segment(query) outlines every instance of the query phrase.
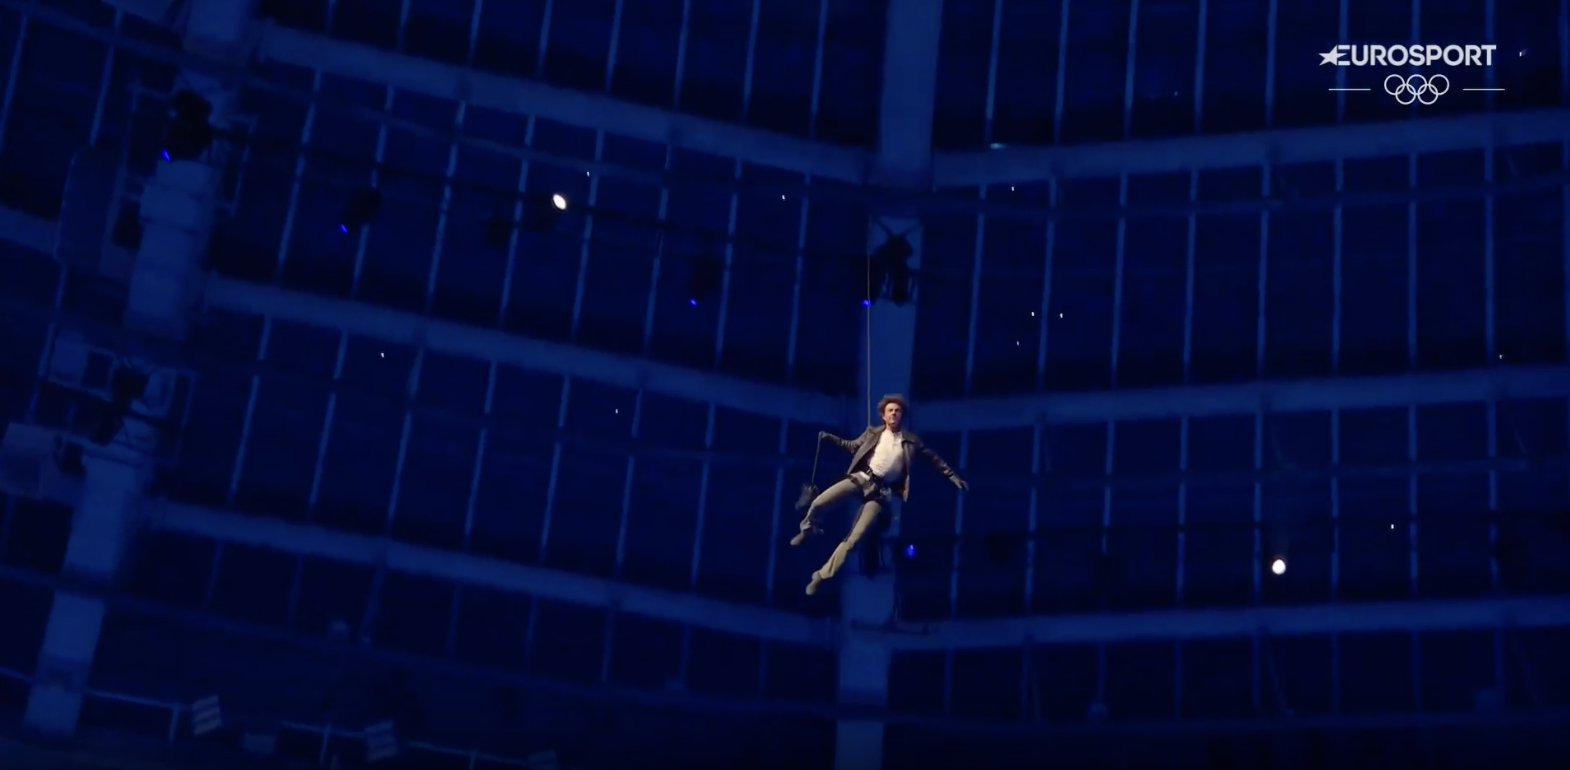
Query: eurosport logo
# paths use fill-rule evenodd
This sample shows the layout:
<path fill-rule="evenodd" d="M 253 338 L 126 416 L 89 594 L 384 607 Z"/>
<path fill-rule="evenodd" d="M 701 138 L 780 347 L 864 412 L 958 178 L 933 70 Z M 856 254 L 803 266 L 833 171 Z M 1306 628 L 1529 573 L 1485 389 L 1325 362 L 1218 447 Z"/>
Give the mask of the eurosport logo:
<path fill-rule="evenodd" d="M 1491 44 L 1443 45 L 1423 45 L 1342 44 L 1321 55 L 1321 65 L 1361 67 L 1367 66 L 1394 67 L 1410 66 L 1419 67 L 1442 65 L 1453 67 L 1491 67 L 1497 46 Z"/>

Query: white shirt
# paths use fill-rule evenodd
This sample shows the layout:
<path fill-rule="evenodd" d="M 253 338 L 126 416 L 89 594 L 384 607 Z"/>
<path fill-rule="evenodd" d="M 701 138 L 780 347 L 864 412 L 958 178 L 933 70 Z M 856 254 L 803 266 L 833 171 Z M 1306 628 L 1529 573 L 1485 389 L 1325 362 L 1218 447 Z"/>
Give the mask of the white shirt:
<path fill-rule="evenodd" d="M 876 446 L 868 460 L 868 469 L 891 485 L 897 483 L 902 477 L 905 471 L 905 458 L 900 435 L 886 429 L 880 433 Z"/>

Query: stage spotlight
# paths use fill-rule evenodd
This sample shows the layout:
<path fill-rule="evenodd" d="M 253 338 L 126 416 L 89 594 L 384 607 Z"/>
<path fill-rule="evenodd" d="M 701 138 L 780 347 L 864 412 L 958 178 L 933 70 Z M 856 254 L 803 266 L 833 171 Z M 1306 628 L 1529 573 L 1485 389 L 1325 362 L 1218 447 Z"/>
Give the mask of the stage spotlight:
<path fill-rule="evenodd" d="M 173 96 L 170 106 L 170 122 L 166 131 L 162 158 L 167 161 L 185 161 L 199 159 L 210 147 L 214 139 L 213 129 L 210 122 L 213 108 L 209 101 L 189 90 L 183 90 Z"/>
<path fill-rule="evenodd" d="M 524 229 L 534 232 L 542 232 L 552 229 L 558 222 L 562 213 L 567 210 L 569 203 L 565 197 L 559 194 L 531 194 L 525 197 L 523 203 L 523 217 L 520 224 Z"/>
<path fill-rule="evenodd" d="M 687 288 L 689 305 L 697 306 L 721 287 L 724 274 L 724 266 L 720 261 L 712 257 L 704 256 L 695 259 L 691 267 Z"/>
<path fill-rule="evenodd" d="M 1287 566 L 1285 560 L 1280 558 L 1275 558 L 1270 566 L 1270 569 L 1273 574 L 1278 576 L 1284 574 Z"/>
<path fill-rule="evenodd" d="M 907 544 L 904 549 L 904 555 L 908 558 L 915 558 L 917 554 L 917 550 L 915 544 Z"/>
<path fill-rule="evenodd" d="M 382 196 L 378 189 L 368 187 L 360 187 L 351 191 L 339 218 L 339 229 L 343 233 L 357 232 L 372 221 L 379 212 Z"/>

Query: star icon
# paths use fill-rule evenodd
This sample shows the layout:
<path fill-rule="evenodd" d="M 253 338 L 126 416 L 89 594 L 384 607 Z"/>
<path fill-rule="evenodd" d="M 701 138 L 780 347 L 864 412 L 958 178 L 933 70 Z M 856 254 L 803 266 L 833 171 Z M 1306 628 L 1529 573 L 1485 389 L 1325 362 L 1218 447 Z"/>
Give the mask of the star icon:
<path fill-rule="evenodd" d="M 1341 58 L 1343 53 L 1338 47 L 1329 52 L 1320 54 L 1321 58 L 1321 66 L 1326 64 L 1338 66 L 1342 64 Z"/>

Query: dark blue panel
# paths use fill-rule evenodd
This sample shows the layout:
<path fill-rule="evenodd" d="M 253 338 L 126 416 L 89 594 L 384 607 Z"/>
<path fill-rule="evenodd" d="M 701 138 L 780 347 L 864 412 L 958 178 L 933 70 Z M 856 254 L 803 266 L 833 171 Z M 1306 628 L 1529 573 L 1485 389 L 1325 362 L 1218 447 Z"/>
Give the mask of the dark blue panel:
<path fill-rule="evenodd" d="M 825 703 L 836 701 L 836 652 L 824 648 L 800 646 L 784 643 L 766 643 L 767 668 L 763 692 L 769 697 Z"/>
<path fill-rule="evenodd" d="M 479 67 L 503 74 L 527 77 L 537 75 L 545 42 L 542 38 L 542 25 L 549 0 L 527 0 L 515 3 L 491 3 L 484 6 L 481 13 L 480 36 L 475 49 L 474 64 Z"/>
<path fill-rule="evenodd" d="M 241 621 L 280 626 L 285 625 L 295 597 L 295 582 L 297 571 L 297 556 L 227 542 L 221 546 L 221 554 L 217 557 L 215 578 L 205 586 L 210 591 L 209 606 L 215 612 Z"/>
<path fill-rule="evenodd" d="M 1508 696 L 1513 704 L 1531 700 L 1533 705 L 1562 706 L 1570 703 L 1570 663 L 1555 652 L 1570 642 L 1570 633 L 1565 629 L 1544 629 L 1521 630 L 1520 646 L 1525 658 L 1531 661 L 1530 674 L 1520 665 L 1506 667 Z"/>
<path fill-rule="evenodd" d="M 1002 143 L 1042 144 L 1055 138 L 1055 115 L 1058 98 L 1058 69 L 1062 3 L 1036 0 L 1005 1 L 997 53 L 996 94 L 991 141 Z"/>
<path fill-rule="evenodd" d="M 470 546 L 478 552 L 513 560 L 532 561 L 538 552 L 553 469 L 554 442 L 562 385 L 561 379 L 498 366 L 493 407 L 497 422 L 487 435 L 476 498 Z"/>
<path fill-rule="evenodd" d="M 1227 381 L 1253 377 L 1257 372 L 1257 320 L 1259 305 L 1260 218 L 1256 215 L 1204 215 L 1196 219 L 1194 288 L 1193 293 L 1191 379 L 1203 381 Z M 1200 181 L 1201 195 L 1209 198 L 1234 199 L 1260 195 L 1259 172 L 1250 170 L 1238 172 L 1208 172 Z"/>
<path fill-rule="evenodd" d="M 1195 131 L 1195 91 L 1203 81 L 1196 78 L 1201 10 L 1197 5 L 1171 7 L 1153 4 L 1140 4 L 1138 12 L 1133 84 L 1133 110 L 1129 118 L 1133 137 L 1164 137 L 1188 135 Z"/>
<path fill-rule="evenodd" d="M 33 585 L 0 581 L 0 610 L 6 618 L 7 633 L 0 637 L 0 667 L 6 673 L 14 672 L 26 676 L 32 673 L 43 642 L 47 620 L 52 606 L 52 591 Z"/>
<path fill-rule="evenodd" d="M 1012 720 L 1020 718 L 1023 692 L 1033 684 L 1040 684 L 1040 678 L 1034 679 L 1024 670 L 1023 651 L 1013 649 L 995 650 L 967 650 L 954 652 L 951 673 L 951 711 L 955 716 L 981 719 Z"/>
<path fill-rule="evenodd" d="M 1415 229 L 1418 256 L 1416 272 L 1417 365 L 1433 370 L 1489 365 L 1485 292 L 1488 286 L 1484 255 L 1485 209 L 1482 201 L 1453 200 L 1418 205 Z M 1420 185 L 1451 188 L 1483 184 L 1484 160 L 1482 150 L 1423 157 L 1418 166 Z"/>
<path fill-rule="evenodd" d="M 576 446 L 562 448 L 555 486 L 555 495 L 548 513 L 548 545 L 542 546 L 546 551 L 546 563 L 573 571 L 604 575 L 613 574 L 623 521 L 623 503 L 627 498 L 628 464 L 625 458 Z"/>
<path fill-rule="evenodd" d="M 271 515 L 302 516 L 316 489 L 321 442 L 329 398 L 324 385 L 313 377 L 265 378 L 258 385 L 250 420 L 250 431 L 234 500 L 243 509 Z M 268 363 L 286 371 L 307 373 L 307 377 L 330 375 L 338 355 L 338 335 L 315 329 L 282 323 L 271 324 L 267 354 Z"/>
<path fill-rule="evenodd" d="M 861 303 L 865 290 L 865 257 L 868 241 L 868 221 L 864 209 L 840 205 L 837 201 L 819 198 L 810 201 L 806 246 L 803 262 L 801 317 L 793 360 L 793 380 L 800 386 L 837 394 L 858 392 L 857 364 L 865 348 L 865 337 L 847 330 L 866 328 Z"/>
<path fill-rule="evenodd" d="M 399 35 L 400 20 L 399 3 L 389 0 L 373 0 L 372 2 L 355 4 L 346 8 L 339 8 L 334 3 L 331 7 L 329 32 L 335 38 L 368 44 L 387 49 L 395 48 Z"/>
<path fill-rule="evenodd" d="M 663 689 L 678 681 L 684 662 L 684 631 L 681 625 L 668 621 L 627 614 L 615 616 L 612 635 L 609 674 L 611 682 L 643 689 Z"/>
<path fill-rule="evenodd" d="M 887 3 L 879 0 L 840 5 L 840 12 L 830 14 L 823 41 L 821 88 L 816 134 L 819 139 L 835 143 L 856 146 L 872 146 L 879 129 L 879 96 L 882 82 L 884 25 Z"/>
<path fill-rule="evenodd" d="M 793 336 L 793 304 L 797 299 L 797 245 L 801 239 L 802 219 L 806 209 L 803 196 L 760 192 L 737 196 L 736 231 L 743 242 L 733 253 L 725 337 L 730 342 L 721 350 L 720 369 L 754 379 L 782 381 L 786 378 L 788 347 Z M 801 176 L 757 166 L 746 166 L 742 177 L 745 183 L 783 187 L 801 185 Z"/>
<path fill-rule="evenodd" d="M 1038 703 L 1041 717 L 1047 720 L 1079 722 L 1087 718 L 1087 711 L 1096 698 L 1099 690 L 1100 668 L 1098 648 L 1094 645 L 1057 645 L 1035 648 L 1031 653 L 1032 670 L 1036 672 L 1040 687 Z"/>
<path fill-rule="evenodd" d="M 60 504 L 24 498 L 12 498 L 9 502 L 9 515 L 6 521 L 5 538 L 0 551 L 0 560 L 7 564 L 44 573 L 56 573 L 62 568 L 71 532 L 73 514 L 72 510 Z"/>
<path fill-rule="evenodd" d="M 947 652 L 896 652 L 890 664 L 888 706 L 893 712 L 929 715 L 942 715 L 945 710 L 945 693 L 947 689 Z"/>
<path fill-rule="evenodd" d="M 1058 390 L 1105 386 L 1109 382 L 1116 249 L 1117 239 L 1116 224 L 1100 219 L 1066 219 L 1057 225 L 1052 278 L 1052 295 L 1048 321 L 1047 386 Z M 1120 184 L 1115 180 L 1087 180 L 1061 186 L 1061 206 L 1104 211 L 1117 206 Z"/>
<path fill-rule="evenodd" d="M 1412 662 L 1414 639 L 1408 633 L 1373 635 L 1342 635 L 1339 639 L 1340 664 L 1341 704 L 1344 713 L 1369 714 L 1408 713 L 1415 707 Z"/>
<path fill-rule="evenodd" d="M 1561 225 L 1563 207 L 1561 191 L 1555 190 L 1500 196 L 1495 203 L 1494 255 L 1496 362 L 1521 363 L 1564 360 L 1565 301 L 1563 292 L 1554 290 L 1564 285 L 1564 234 Z M 1520 148 L 1512 154 L 1529 169 L 1556 169 L 1562 166 L 1558 145 Z"/>
<path fill-rule="evenodd" d="M 520 185 L 521 161 L 515 156 L 498 153 L 468 145 L 460 145 L 454 177 L 465 183 L 454 187 L 441 243 L 442 260 L 431 311 L 435 315 L 481 326 L 497 326 L 511 266 L 517 266 L 516 252 L 509 252 L 509 242 L 493 243 L 489 229 L 492 217 L 512 218 L 517 204 L 517 190 Z M 485 119 L 470 120 L 473 110 L 466 111 L 465 129 Z"/>
<path fill-rule="evenodd" d="M 748 461 L 713 465 L 709 479 L 708 507 L 698 545 L 701 551 L 696 589 L 704 593 L 734 600 L 755 601 L 765 599 L 769 565 L 775 556 L 769 548 L 783 545 L 783 532 L 794 529 L 797 513 L 789 508 L 800 485 L 807 482 L 805 468 L 786 472 L 781 489 L 777 472 L 770 467 L 781 432 L 777 421 L 719 408 L 715 414 L 713 447 L 716 452 L 744 454 Z"/>
<path fill-rule="evenodd" d="M 197 607 L 205 601 L 212 573 L 215 544 L 210 541 L 155 530 L 140 539 L 136 553 L 128 566 L 128 580 L 130 593 L 160 602 L 183 607 Z"/>
<path fill-rule="evenodd" d="M 656 258 L 660 253 L 660 233 L 653 225 L 659 209 L 661 193 L 653 188 L 602 176 L 597 183 L 595 204 L 597 208 L 626 214 L 596 218 L 594 223 L 592 245 L 587 259 L 578 342 L 601 349 L 636 354 L 644 352 L 651 283 Z"/>
<path fill-rule="evenodd" d="M 698 460 L 649 457 L 640 458 L 632 477 L 621 572 L 625 578 L 639 582 L 679 589 L 691 586 L 695 542 L 700 524 L 710 517 L 752 514 L 732 509 L 711 490 L 704 509 L 700 511 L 700 489 L 703 465 Z M 601 535 L 609 540 L 610 532 Z"/>
<path fill-rule="evenodd" d="M 1409 266 L 1407 207 L 1390 205 L 1346 209 L 1343 215 L 1341 370 L 1350 373 L 1375 373 L 1407 370 L 1408 362 Z M 1406 158 L 1348 162 L 1344 168 L 1347 191 L 1374 191 L 1406 186 L 1408 170 Z"/>
<path fill-rule="evenodd" d="M 969 353 L 972 289 L 977 248 L 977 218 L 973 216 L 949 215 L 927 215 L 922 221 L 916 329 L 920 354 L 914 358 L 912 389 L 923 398 L 938 398 L 964 395 L 969 385 Z M 873 336 L 873 367 L 877 366 L 876 325 L 869 330 Z M 866 335 L 868 328 L 864 320 L 858 336 Z M 868 278 L 865 274 L 860 277 L 863 285 Z"/>
<path fill-rule="evenodd" d="M 544 78 L 553 84 L 581 90 L 598 92 L 606 88 L 607 72 L 613 39 L 616 4 L 613 0 L 594 0 L 587 2 L 553 7 L 549 31 L 549 46 L 545 55 Z"/>
<path fill-rule="evenodd" d="M 305 635 L 315 638 L 324 638 L 335 623 L 347 623 L 351 634 L 364 633 L 360 626 L 371 590 L 372 570 L 367 567 L 306 557 L 302 562 L 300 585 L 294 622 L 294 627 Z"/>
<path fill-rule="evenodd" d="M 403 448 L 406 402 L 415 352 L 411 349 L 353 337 L 344 349 L 340 380 L 354 392 L 352 397 L 339 397 L 335 402 L 323 455 L 318 510 L 337 525 L 361 531 L 381 531 L 386 525 L 398 458 Z"/>
<path fill-rule="evenodd" d="M 547 674 L 553 679 L 584 683 L 602 682 L 604 641 L 606 618 L 605 609 L 563 604 L 544 599 L 537 599 L 531 663 L 532 670 Z"/>
<path fill-rule="evenodd" d="M 524 595 L 465 585 L 457 598 L 456 625 L 453 652 L 462 661 L 510 671 L 521 668 L 524 662 L 527 636 L 531 623 L 533 600 Z"/>
<path fill-rule="evenodd" d="M 970 433 L 966 464 L 986 474 L 970 480 L 976 485 L 962 499 L 964 523 L 960 551 L 960 568 L 956 612 L 962 616 L 1010 614 L 1025 612 L 1026 535 L 1030 527 L 1030 478 L 1035 432 L 1033 428 L 977 432 Z M 944 483 L 934 479 L 930 484 Z"/>
<path fill-rule="evenodd" d="M 1109 6 L 1074 4 L 1070 5 L 1064 124 L 1062 129 L 1064 142 L 1114 140 L 1123 136 L 1125 78 L 1128 62 L 1130 5 L 1117 3 Z"/>
<path fill-rule="evenodd" d="M 943 30 L 939 42 L 933 143 L 942 149 L 972 149 L 983 145 L 990 140 L 988 118 L 989 99 L 992 95 L 989 78 L 994 21 L 991 4 L 954 2 L 943 5 Z M 999 90 L 997 96 L 1006 102 L 1015 92 Z M 999 62 L 999 75 L 1005 64 Z"/>
<path fill-rule="evenodd" d="M 1106 705 L 1111 714 L 1120 719 L 1169 719 L 1175 711 L 1174 643 L 1170 642 L 1139 642 L 1106 645 Z"/>
<path fill-rule="evenodd" d="M 1270 214 L 1266 281 L 1265 374 L 1274 377 L 1318 377 L 1331 375 L 1335 261 L 1324 256 L 1333 253 L 1334 223 L 1330 210 L 1283 209 Z M 1287 190 L 1292 196 L 1315 197 L 1334 193 L 1335 178 L 1333 163 L 1285 167 L 1273 174 L 1272 184 L 1274 191 Z"/>
<path fill-rule="evenodd" d="M 1166 606 L 1174 600 L 1177 565 L 1178 486 L 1173 475 L 1178 469 L 1181 434 L 1178 420 L 1117 423 L 1114 447 L 1114 472 L 1128 479 L 1112 489 L 1110 515 L 1113 530 L 1108 540 L 1108 551 L 1120 574 L 1115 601 L 1131 606 Z"/>
<path fill-rule="evenodd" d="M 660 270 L 653 321 L 650 351 L 659 358 L 701 368 L 713 366 L 723 292 L 717 287 L 707 287 L 694 280 L 695 271 L 702 265 L 720 265 L 726 263 L 725 236 L 731 225 L 732 198 L 712 186 L 670 190 L 666 208 L 667 229 L 663 235 Z M 682 150 L 671 159 L 671 165 L 695 177 L 730 180 L 736 173 L 735 160 Z M 725 271 L 720 284 L 728 281 L 729 271 Z"/>
<path fill-rule="evenodd" d="M 1335 549 L 1336 525 L 1330 514 L 1333 500 L 1330 481 L 1324 478 L 1289 478 L 1267 483 L 1262 488 L 1261 567 L 1262 572 L 1261 599 L 1267 602 L 1298 603 L 1318 603 L 1331 600 L 1332 554 Z M 1286 564 L 1285 573 L 1278 576 L 1268 571 L 1277 558 Z"/>
<path fill-rule="evenodd" d="M 1334 642 L 1328 638 L 1294 637 L 1278 637 L 1270 639 L 1270 652 L 1274 664 L 1273 675 L 1282 699 L 1294 714 L 1307 717 L 1329 714 L 1334 711 L 1334 693 L 1338 687 L 1332 666 Z M 1218 675 L 1192 681 L 1209 689 L 1221 680 Z M 1246 703 L 1240 692 L 1230 699 L 1235 704 Z M 1234 648 L 1233 653 L 1241 654 L 1242 650 Z"/>
<path fill-rule="evenodd" d="M 1428 712 L 1464 712 L 1473 710 L 1477 704 L 1477 693 L 1495 686 L 1495 648 L 1497 636 L 1493 631 L 1457 631 L 1425 634 L 1420 637 L 1420 659 L 1421 707 Z"/>
<path fill-rule="evenodd" d="M 688 641 L 687 686 L 700 693 L 745 697 L 756 696 L 760 687 L 760 665 L 763 654 L 763 645 L 760 640 L 691 626 Z"/>
<path fill-rule="evenodd" d="M 978 395 L 1025 392 L 1034 389 L 1037 379 L 1037 361 L 1046 320 L 1043 292 L 1047 258 L 1046 225 L 1040 222 L 995 218 L 987 219 L 982 251 L 982 276 L 973 337 L 974 353 L 971 392 Z M 1045 205 L 1049 198 L 1045 186 L 1012 186 L 989 188 L 989 200 L 1001 200 L 1012 205 Z"/>
<path fill-rule="evenodd" d="M 476 4 L 473 0 L 450 2 L 446 0 L 413 0 L 408 7 L 408 19 L 404 28 L 403 49 L 406 53 L 425 58 L 456 64 L 467 64 L 471 58 L 470 43 Z"/>
<path fill-rule="evenodd" d="M 1267 68 L 1259 64 L 1267 59 L 1269 7 L 1265 5 L 1248 4 L 1220 13 L 1207 13 L 1204 21 L 1207 38 L 1203 64 L 1202 101 L 1200 118 L 1201 130 L 1206 133 L 1227 133 L 1265 128 L 1266 114 L 1265 103 Z M 1277 92 L 1285 92 L 1292 87 L 1286 79 L 1308 70 L 1297 65 L 1299 51 L 1296 46 L 1284 46 L 1290 53 L 1292 66 L 1276 68 Z M 1288 15 L 1306 11 L 1334 20 L 1335 12 L 1326 13 L 1319 7 L 1287 5 L 1276 12 L 1284 29 Z M 1277 114 L 1286 118 L 1283 108 L 1297 106 L 1300 97 L 1295 93 L 1292 99 L 1277 101 Z M 1317 81 L 1314 86 L 1305 90 L 1317 97 L 1323 93 Z M 1323 77 L 1322 73 L 1310 72 L 1307 74 Z"/>
<path fill-rule="evenodd" d="M 1405 5 L 1378 7 L 1349 5 L 1343 19 L 1346 40 L 1407 40 L 1413 37 L 1412 7 Z M 1350 98 L 1357 94 L 1347 94 L 1345 116 L 1346 120 L 1373 121 L 1402 119 L 1417 114 L 1416 106 L 1401 106 L 1394 101 L 1378 98 Z M 1378 87 L 1373 81 L 1380 76 L 1377 70 L 1369 68 L 1360 73 L 1354 69 L 1348 73 L 1348 86 Z M 1302 61 L 1313 61 L 1308 51 L 1299 55 Z M 1343 39 L 1339 35 L 1323 39 Z M 1428 30 L 1420 30 L 1426 38 Z M 1312 52 L 1319 53 L 1317 46 Z"/>
<path fill-rule="evenodd" d="M 797 136 L 807 135 L 810 129 L 814 92 L 817 86 L 815 63 L 820 15 L 812 5 L 785 0 L 760 0 L 757 7 L 758 13 L 757 30 L 752 57 L 751 103 L 747 106 L 746 120 L 749 124 Z"/>
<path fill-rule="evenodd" d="M 447 632 L 455 586 L 441 581 L 388 571 L 381 586 L 371 636 L 373 643 L 383 648 L 430 656 L 440 655 L 446 647 Z"/>
<path fill-rule="evenodd" d="M 685 110 L 726 121 L 735 121 L 743 115 L 744 81 L 749 71 L 747 46 L 751 35 L 751 10 L 749 4 L 708 0 L 693 3 L 688 11 L 687 36 L 684 76 L 679 93 L 680 106 Z"/>
<path fill-rule="evenodd" d="M 28 30 L 8 106 L 10 116 L 25 116 L 27 130 L 8 131 L 0 158 L 0 178 L 6 178 L 4 204 L 35 215 L 54 216 L 58 211 L 71 156 L 91 139 L 95 126 L 94 116 L 104 74 L 103 67 L 108 48 L 99 42 L 35 23 Z"/>
<path fill-rule="evenodd" d="M 675 100 L 676 70 L 683 17 L 683 3 L 678 0 L 658 0 L 654 1 L 623 4 L 614 71 L 611 79 L 610 92 L 614 95 L 647 104 L 671 106 Z"/>
<path fill-rule="evenodd" d="M 1181 643 L 1182 677 L 1182 716 L 1188 718 L 1239 718 L 1255 715 L 1252 693 L 1255 675 L 1253 645 L 1250 640 L 1224 640 L 1190 641 Z"/>
<path fill-rule="evenodd" d="M 426 311 L 432 294 L 431 271 L 440 267 L 436 250 L 441 191 L 435 180 L 445 174 L 449 146 L 401 131 L 388 132 L 384 162 L 397 168 L 409 170 L 409 175 L 384 173 L 379 181 L 383 196 L 377 220 L 366 230 L 364 256 L 360 264 L 358 299 L 405 310 Z M 442 255 L 441 259 L 465 259 L 468 255 Z M 405 99 L 395 101 L 403 112 Z"/>

